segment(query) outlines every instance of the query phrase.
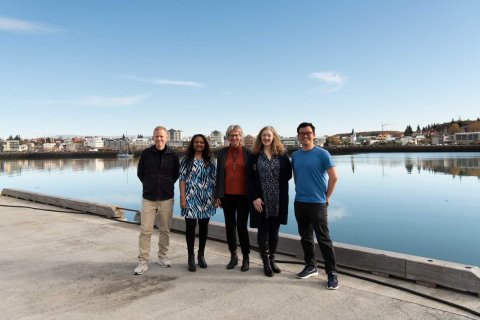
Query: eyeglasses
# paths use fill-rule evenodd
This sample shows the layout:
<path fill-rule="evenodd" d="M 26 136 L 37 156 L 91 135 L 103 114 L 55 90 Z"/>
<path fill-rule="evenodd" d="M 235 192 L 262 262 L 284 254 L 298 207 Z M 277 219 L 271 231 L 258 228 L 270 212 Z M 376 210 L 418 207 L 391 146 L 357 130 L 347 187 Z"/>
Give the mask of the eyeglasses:
<path fill-rule="evenodd" d="M 239 138 L 242 136 L 238 134 L 231 134 L 230 133 L 229 138 Z"/>
<path fill-rule="evenodd" d="M 312 136 L 313 134 L 313 132 L 311 131 L 307 131 L 309 132 L 300 132 L 299 131 L 298 136 Z"/>

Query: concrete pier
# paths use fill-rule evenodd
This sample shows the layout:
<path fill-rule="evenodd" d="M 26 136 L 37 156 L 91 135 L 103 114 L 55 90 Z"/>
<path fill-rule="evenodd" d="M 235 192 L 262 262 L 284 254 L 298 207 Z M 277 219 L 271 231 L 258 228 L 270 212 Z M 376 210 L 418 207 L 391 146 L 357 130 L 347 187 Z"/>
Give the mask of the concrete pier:
<path fill-rule="evenodd" d="M 423 285 L 433 287 L 439 286 L 472 293 L 480 295 L 480 267 L 467 265 L 404 254 L 335 242 L 334 243 L 338 265 L 368 272 L 372 274 L 411 280 Z M 101 204 L 16 189 L 2 189 L 2 195 L 75 210 L 86 213 L 90 213 L 110 218 L 122 219 L 124 210 L 113 205 Z M 281 233 L 279 241 L 278 251 L 293 257 L 303 259 L 303 253 L 298 236 Z M 226 241 L 224 224 L 211 222 L 209 229 L 209 237 L 221 241 Z M 184 218 L 174 217 L 172 223 L 172 230 L 183 232 L 185 228 Z M 256 246 L 256 229 L 249 229 L 251 246 Z M 317 245 L 317 257 L 322 257 Z"/>
<path fill-rule="evenodd" d="M 333 319 L 480 319 L 472 313 L 406 292 L 353 277 L 339 274 L 340 288 L 335 291 L 325 290 L 326 278 L 321 269 L 319 276 L 303 280 L 296 279 L 294 274 L 302 269 L 301 265 L 281 263 L 282 273 L 271 278 L 264 277 L 258 253 L 252 251 L 250 271 L 243 273 L 237 268 L 229 271 L 225 268 L 229 255 L 226 243 L 211 240 L 207 242 L 207 269 L 197 268 L 197 272 L 187 272 L 187 253 L 184 234 L 172 233 L 169 257 L 174 265 L 170 268 L 162 268 L 154 262 L 158 232 L 153 235 L 150 269 L 142 276 L 133 276 L 137 258 L 139 226 L 76 211 L 9 197 L 0 196 L 0 271 L 0 318 L 5 319 L 167 319 L 283 319 L 302 318 Z M 480 299 L 475 295 L 437 288 L 431 288 L 392 278 L 368 276 L 456 303 L 476 312 L 480 313 Z M 278 256 L 279 260 L 300 261 L 293 256 Z"/>

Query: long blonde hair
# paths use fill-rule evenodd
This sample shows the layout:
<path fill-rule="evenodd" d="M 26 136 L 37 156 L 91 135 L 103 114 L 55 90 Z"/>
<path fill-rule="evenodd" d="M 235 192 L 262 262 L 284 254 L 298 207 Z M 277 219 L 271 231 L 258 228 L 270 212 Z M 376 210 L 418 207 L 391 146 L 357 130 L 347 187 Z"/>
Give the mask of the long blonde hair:
<path fill-rule="evenodd" d="M 271 151 L 273 155 L 281 155 L 285 154 L 286 151 L 284 146 L 280 138 L 275 129 L 271 126 L 264 126 L 259 132 L 254 142 L 253 148 L 253 152 L 254 154 L 258 154 L 262 151 L 264 147 L 262 141 L 262 135 L 263 131 L 268 130 L 272 131 L 273 138 L 271 147 Z"/>

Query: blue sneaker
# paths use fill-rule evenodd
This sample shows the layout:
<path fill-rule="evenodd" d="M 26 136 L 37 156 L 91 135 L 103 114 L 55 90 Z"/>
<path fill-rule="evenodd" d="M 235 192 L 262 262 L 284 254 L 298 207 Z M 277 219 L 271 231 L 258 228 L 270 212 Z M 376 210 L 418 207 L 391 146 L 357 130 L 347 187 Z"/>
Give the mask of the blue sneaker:
<path fill-rule="evenodd" d="M 337 274 L 334 272 L 329 272 L 328 275 L 327 285 L 327 289 L 331 290 L 335 290 L 339 288 L 339 283 L 337 278 Z"/>
<path fill-rule="evenodd" d="M 295 276 L 300 279 L 304 279 L 309 278 L 309 277 L 318 275 L 318 271 L 317 270 L 314 266 L 308 265 L 306 265 L 302 271 Z"/>

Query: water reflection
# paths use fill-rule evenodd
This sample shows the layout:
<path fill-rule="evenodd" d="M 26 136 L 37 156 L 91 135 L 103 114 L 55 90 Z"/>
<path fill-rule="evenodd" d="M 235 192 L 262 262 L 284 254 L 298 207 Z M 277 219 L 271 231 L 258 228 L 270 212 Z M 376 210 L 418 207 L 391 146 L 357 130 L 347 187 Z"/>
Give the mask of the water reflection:
<path fill-rule="evenodd" d="M 408 174 L 410 174 L 415 171 L 419 173 L 426 171 L 432 173 L 444 173 L 454 176 L 473 176 L 480 177 L 480 155 L 477 153 L 435 153 L 403 154 L 358 154 L 349 156 L 351 170 L 354 174 L 357 165 L 366 163 L 375 165 L 379 165 L 383 168 L 390 167 L 404 166 Z M 90 171 L 99 172 L 121 168 L 126 171 L 129 168 L 136 167 L 138 163 L 138 159 L 123 159 L 114 158 L 110 159 L 57 159 L 35 160 L 0 160 L 0 173 L 8 175 L 16 175 L 31 171 L 43 171 L 47 172 L 64 171 Z M 335 157 L 338 162 L 339 158 L 342 161 L 341 157 Z"/>
<path fill-rule="evenodd" d="M 379 165 L 382 167 L 382 173 L 385 174 L 385 168 L 391 168 L 400 166 L 404 166 L 408 174 L 415 172 L 420 173 L 424 171 L 431 173 L 443 173 L 454 177 L 461 176 L 475 176 L 480 178 L 480 155 L 477 153 L 429 153 L 407 154 L 402 153 L 400 154 L 359 154 L 350 156 L 350 165 L 352 173 L 355 173 L 356 166 L 364 163 Z M 338 159 L 341 157 L 335 157 Z"/>
<path fill-rule="evenodd" d="M 85 171 L 100 172 L 122 168 L 125 172 L 130 167 L 136 167 L 138 163 L 138 159 L 127 159 L 113 158 L 111 159 L 56 159 L 34 160 L 0 160 L 0 173 L 8 175 L 20 175 L 24 172 L 35 171 L 43 171 L 48 173 L 52 172 L 71 171 Z"/>

